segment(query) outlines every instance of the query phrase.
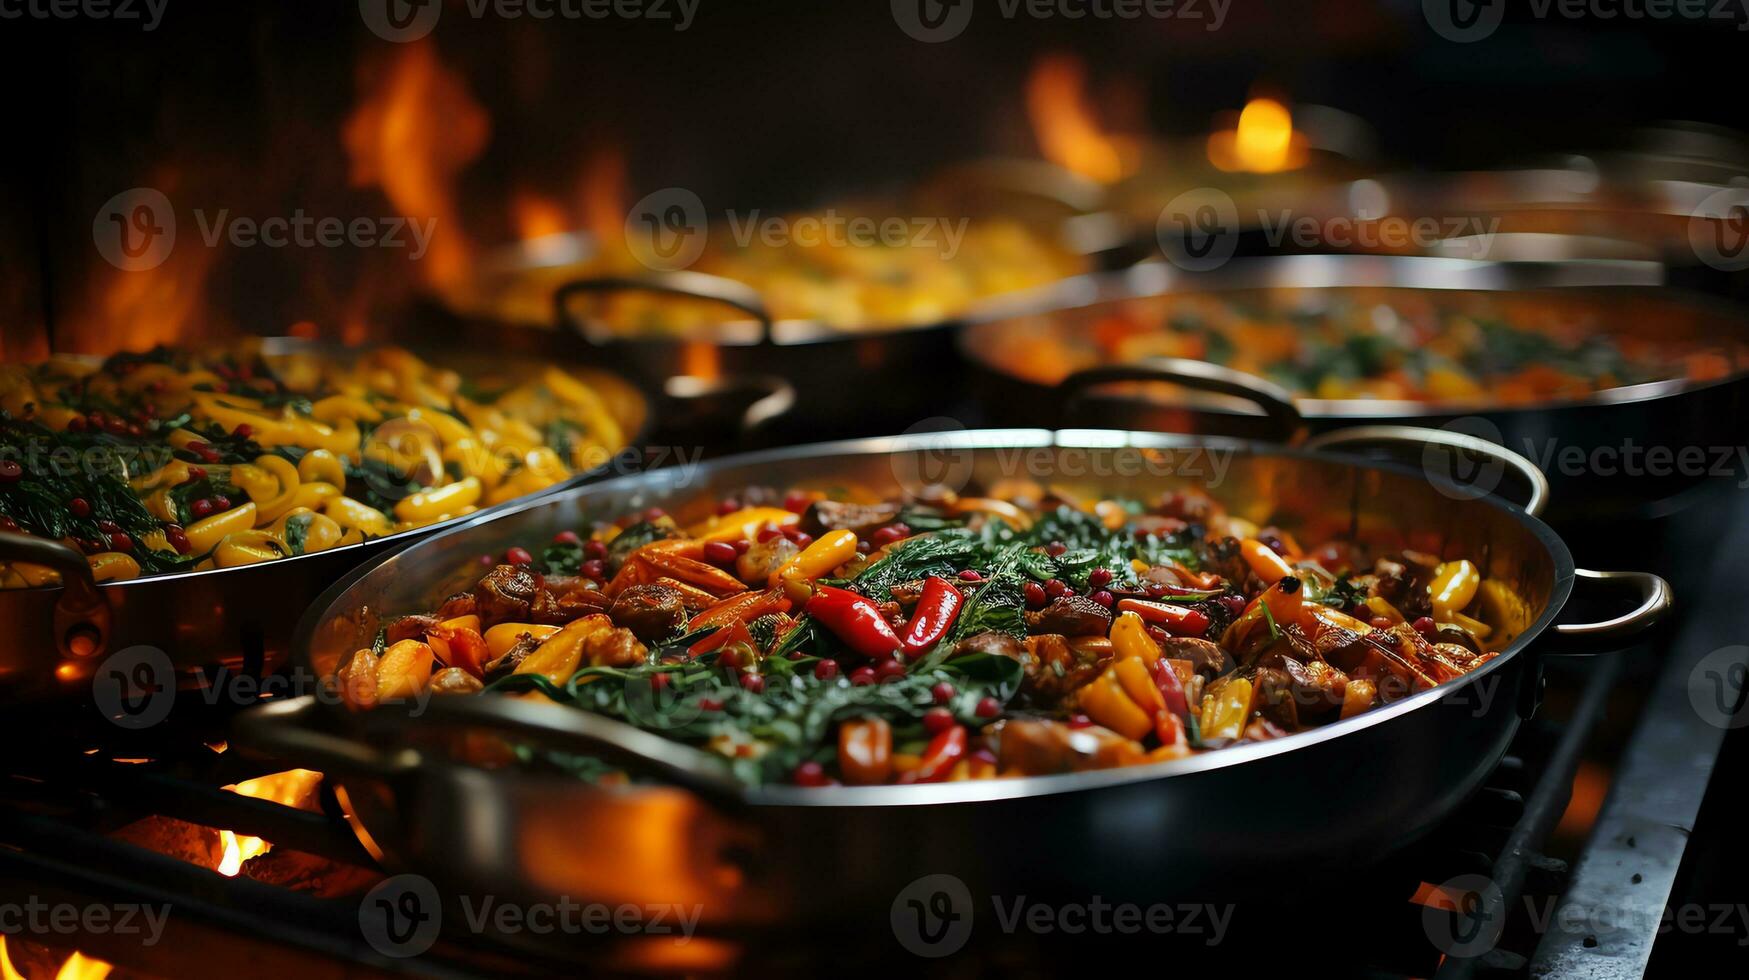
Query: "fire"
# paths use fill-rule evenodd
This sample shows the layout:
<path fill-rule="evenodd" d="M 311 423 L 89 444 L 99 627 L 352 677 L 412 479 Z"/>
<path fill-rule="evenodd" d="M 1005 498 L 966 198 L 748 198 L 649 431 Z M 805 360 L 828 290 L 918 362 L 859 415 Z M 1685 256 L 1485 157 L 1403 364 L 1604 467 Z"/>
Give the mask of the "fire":
<path fill-rule="evenodd" d="M 571 230 L 571 221 L 563 206 L 552 199 L 530 192 L 518 192 L 512 199 L 512 216 L 518 239 L 525 242 L 559 235 Z"/>
<path fill-rule="evenodd" d="M 393 59 L 363 80 L 363 96 L 343 127 L 343 142 L 350 161 L 350 183 L 357 187 L 379 186 L 399 213 L 410 220 L 433 222 L 431 247 L 422 264 L 426 282 L 439 290 L 462 281 L 469 271 L 473 252 L 456 203 L 456 180 L 461 171 L 484 151 L 490 132 L 490 117 L 469 92 L 465 79 L 442 64 L 430 42 L 424 40 L 400 46 Z"/>
<path fill-rule="evenodd" d="M 1211 162 L 1220 170 L 1262 173 L 1274 173 L 1297 168 L 1305 163 L 1305 142 L 1293 129 L 1291 111 L 1279 101 L 1263 97 L 1251 99 L 1240 113 L 1233 128 L 1217 130 L 1209 136 L 1208 155 Z"/>
<path fill-rule="evenodd" d="M 1107 184 L 1115 182 L 1132 171 L 1135 154 L 1133 144 L 1107 134 L 1096 119 L 1088 100 L 1085 68 L 1079 60 L 1066 56 L 1052 55 L 1040 58 L 1034 65 L 1026 84 L 1026 102 L 1029 118 L 1042 152 L 1047 159 L 1079 175 Z"/>
<path fill-rule="evenodd" d="M 247 780 L 225 788 L 241 795 L 304 809 L 314 809 L 315 794 L 323 778 L 321 773 L 305 769 L 294 769 Z M 249 859 L 272 850 L 271 843 L 256 837 L 239 836 L 228 830 L 219 830 L 220 841 L 223 848 L 223 856 L 217 870 L 227 876 L 236 876 Z"/>
<path fill-rule="evenodd" d="M 114 968 L 111 964 L 75 951 L 64 961 L 55 975 L 55 980 L 104 980 Z M 7 937 L 0 933 L 0 980 L 32 980 L 14 966 L 7 949 Z"/>

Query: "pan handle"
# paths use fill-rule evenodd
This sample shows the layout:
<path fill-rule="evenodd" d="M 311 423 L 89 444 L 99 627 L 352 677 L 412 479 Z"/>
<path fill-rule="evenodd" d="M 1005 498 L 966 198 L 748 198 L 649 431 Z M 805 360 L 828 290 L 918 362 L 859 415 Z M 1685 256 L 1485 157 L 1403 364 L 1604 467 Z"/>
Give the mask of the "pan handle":
<path fill-rule="evenodd" d="M 724 277 L 687 270 L 679 270 L 620 277 L 594 277 L 571 280 L 558 287 L 553 298 L 555 323 L 560 332 L 569 332 L 593 346 L 601 346 L 601 342 L 571 313 L 575 298 L 581 295 L 627 292 L 642 292 L 715 302 L 746 314 L 759 324 L 761 343 L 770 343 L 773 333 L 773 320 L 758 291 L 742 282 Z"/>
<path fill-rule="evenodd" d="M 1632 610 L 1609 619 L 1586 623 L 1561 623 L 1554 626 L 1545 652 L 1555 654 L 1593 654 L 1619 649 L 1663 620 L 1673 608 L 1674 598 L 1670 584 L 1661 577 L 1650 573 L 1630 571 L 1597 571 L 1579 569 L 1574 572 L 1578 581 L 1631 587 L 1638 594 L 1639 604 Z"/>
<path fill-rule="evenodd" d="M 94 579 L 89 564 L 79 552 L 55 540 L 9 532 L 0 532 L 0 560 L 45 566 L 59 573 L 63 584 L 56 599 L 53 619 L 56 649 L 62 657 L 85 659 L 100 656 L 107 651 L 111 635 L 112 611 Z"/>
<path fill-rule="evenodd" d="M 233 722 L 231 733 L 237 744 L 248 751 L 336 775 L 354 775 L 391 781 L 412 773 L 420 763 L 418 753 L 410 749 L 384 751 L 363 741 L 325 730 L 316 719 L 325 710 L 316 694 L 283 700 L 275 700 L 240 713 Z"/>
<path fill-rule="evenodd" d="M 745 437 L 794 409 L 797 398 L 796 388 L 788 380 L 774 375 L 731 375 L 717 378 L 704 378 L 689 376 L 674 376 L 663 381 L 662 392 L 664 397 L 678 403 L 697 403 L 740 395 L 753 395 L 753 399 L 741 413 L 738 423 L 738 432 Z"/>
<path fill-rule="evenodd" d="M 1302 448 L 1325 451 L 1336 450 L 1364 456 L 1365 447 L 1371 447 L 1387 458 L 1401 458 L 1391 450 L 1413 450 L 1418 456 L 1416 462 L 1425 468 L 1433 469 L 1432 454 L 1445 449 L 1453 459 L 1466 455 L 1481 456 L 1517 474 L 1524 485 L 1524 498 L 1520 507 L 1532 517 L 1540 517 L 1547 504 L 1550 490 L 1546 476 L 1530 459 L 1480 437 L 1446 429 L 1390 425 L 1352 427 L 1317 435 L 1305 441 Z"/>
<path fill-rule="evenodd" d="M 1238 398 L 1256 405 L 1277 428 L 1282 441 L 1295 445 L 1304 438 L 1305 423 L 1288 390 L 1255 375 L 1205 361 L 1187 358 L 1155 357 L 1126 363 L 1101 365 L 1076 371 L 1063 379 L 1057 388 L 1065 417 L 1076 410 L 1090 389 L 1111 383 L 1131 381 L 1157 381 Z"/>

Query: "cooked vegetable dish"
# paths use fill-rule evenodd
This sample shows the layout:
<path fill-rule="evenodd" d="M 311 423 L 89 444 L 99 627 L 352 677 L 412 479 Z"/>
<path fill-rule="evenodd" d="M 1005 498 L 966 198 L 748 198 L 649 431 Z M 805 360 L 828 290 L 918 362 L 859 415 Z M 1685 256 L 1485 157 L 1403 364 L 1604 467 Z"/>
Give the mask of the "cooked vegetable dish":
<path fill-rule="evenodd" d="M 98 582 L 147 574 L 232 567 L 333 548 L 438 522 L 548 487 L 600 463 L 624 446 L 625 434 L 612 398 L 555 367 L 492 391 L 477 388 L 461 375 L 394 348 L 265 356 L 256 344 L 206 351 L 160 349 L 95 361 L 64 357 L 33 365 L 0 365 L 0 529 L 60 540 L 84 552 Z M 0 563 L 0 588 L 55 585 L 59 574 L 39 566 Z"/>
<path fill-rule="evenodd" d="M 1079 500 L 1025 481 L 1007 481 L 984 496 L 895 501 L 868 494 L 754 488 L 698 504 L 683 520 L 656 508 L 481 558 L 477 582 L 430 611 L 388 620 L 374 644 L 347 657 L 333 678 L 343 699 L 357 709 L 430 695 L 505 696 L 547 700 L 612 717 L 711 752 L 748 783 L 872 785 L 1057 773 L 1132 765 L 1276 738 L 1346 718 L 1461 676 L 1491 659 L 1534 618 L 1526 602 L 1469 560 L 1407 551 L 1373 556 L 1342 538 L 1304 546 L 1285 528 L 1256 526 L 1198 492 L 1175 492 L 1154 500 Z M 493 762 L 547 765 L 595 779 L 624 779 L 598 761 L 507 745 Z"/>
<path fill-rule="evenodd" d="M 1524 405 L 1579 398 L 1621 386 L 1676 379 L 1712 381 L 1749 367 L 1749 348 L 1724 330 L 1705 330 L 1706 319 L 1694 309 L 1621 296 L 1608 301 L 1523 295 L 1356 288 L 1301 291 L 1289 289 L 1229 294 L 1174 294 L 1101 307 L 1099 315 L 1019 321 L 981 356 L 1024 377 L 1052 385 L 1074 370 L 1105 363 L 1128 363 L 1159 356 L 1203 359 L 1267 378 L 1299 397 L 1333 400 L 1357 399 L 1470 404 Z"/>

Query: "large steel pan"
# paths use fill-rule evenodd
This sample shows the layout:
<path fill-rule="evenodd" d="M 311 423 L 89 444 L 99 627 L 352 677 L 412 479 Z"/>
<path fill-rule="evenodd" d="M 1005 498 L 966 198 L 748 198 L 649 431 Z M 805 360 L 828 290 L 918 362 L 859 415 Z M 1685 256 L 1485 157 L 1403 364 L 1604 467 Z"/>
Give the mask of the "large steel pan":
<path fill-rule="evenodd" d="M 475 556 L 643 506 L 678 506 L 696 496 L 746 485 L 851 483 L 896 491 L 919 481 L 976 487 L 1022 471 L 1078 488 L 1141 496 L 1192 485 L 1209 486 L 1235 513 L 1261 521 L 1348 527 L 1381 547 L 1416 545 L 1477 558 L 1488 576 L 1510 582 L 1535 610 L 1534 624 L 1490 662 L 1463 678 L 1325 728 L 1172 762 L 1079 774 L 901 787 L 744 789 L 697 751 L 581 710 L 492 696 L 434 698 L 417 710 L 348 712 L 331 698 L 311 696 L 254 709 L 238 720 L 237 742 L 282 762 L 326 770 L 349 808 L 362 840 L 390 869 L 424 874 L 448 897 L 490 894 L 509 900 L 697 904 L 711 929 L 763 928 L 855 915 L 884 916 L 900 890 L 923 875 L 953 874 L 976 895 L 1096 894 L 1110 900 L 1203 897 L 1291 874 L 1296 881 L 1373 861 L 1423 834 L 1480 786 L 1536 703 L 1543 655 L 1610 648 L 1660 617 L 1670 605 L 1668 586 L 1654 575 L 1576 571 L 1561 538 L 1525 510 L 1415 471 L 1231 440 L 1109 431 L 990 430 L 836 443 L 722 459 L 691 475 L 666 470 L 602 482 L 469 522 L 418 542 L 328 589 L 301 623 L 295 643 L 299 663 L 324 673 L 371 639 L 386 618 L 421 609 L 479 574 Z M 611 758 L 658 781 L 608 790 L 560 776 L 465 766 L 450 752 L 458 732 L 475 730 Z M 1639 602 L 1633 612 L 1599 623 L 1566 622 L 1561 609 L 1578 585 L 1631 585 Z"/>

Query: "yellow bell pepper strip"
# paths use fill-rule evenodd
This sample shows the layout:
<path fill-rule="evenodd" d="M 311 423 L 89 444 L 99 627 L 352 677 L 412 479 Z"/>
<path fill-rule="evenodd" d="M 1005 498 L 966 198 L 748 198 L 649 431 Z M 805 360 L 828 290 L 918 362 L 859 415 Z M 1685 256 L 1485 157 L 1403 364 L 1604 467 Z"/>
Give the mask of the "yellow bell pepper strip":
<path fill-rule="evenodd" d="M 1370 709 L 1377 692 L 1374 683 L 1365 679 L 1351 678 L 1345 687 L 1340 717 L 1344 719 L 1360 714 Z"/>
<path fill-rule="evenodd" d="M 287 558 L 291 553 L 285 544 L 269 530 L 259 529 L 238 532 L 225 536 L 213 550 L 212 559 L 217 568 L 230 568 Z"/>
<path fill-rule="evenodd" d="M 1127 695 L 1115 670 L 1110 667 L 1080 690 L 1078 696 L 1080 707 L 1093 721 L 1131 740 L 1139 740 L 1155 729 L 1152 717 Z"/>
<path fill-rule="evenodd" d="M 1480 586 L 1481 576 L 1476 566 L 1468 560 L 1441 563 L 1428 587 L 1434 618 L 1437 622 L 1454 622 L 1456 614 L 1467 608 L 1474 599 Z"/>
<path fill-rule="evenodd" d="M 496 625 L 486 630 L 484 636 L 491 661 L 500 658 L 519 642 L 523 636 L 530 636 L 537 640 L 543 640 L 560 631 L 558 626 L 510 622 Z"/>
<path fill-rule="evenodd" d="M 307 483 L 324 483 L 337 487 L 344 487 L 346 480 L 344 466 L 338 456 L 326 449 L 315 449 L 308 452 L 299 460 L 297 469 L 300 480 Z"/>
<path fill-rule="evenodd" d="M 397 519 L 410 522 L 426 522 L 475 504 L 483 494 L 483 487 L 478 478 L 470 476 L 451 484 L 411 494 L 395 504 L 394 512 Z"/>
<path fill-rule="evenodd" d="M 931 575 L 926 578 L 909 627 L 902 641 L 903 650 L 909 658 L 916 659 L 942 641 L 957 618 L 964 603 L 964 594 L 944 577 Z"/>
<path fill-rule="evenodd" d="M 838 751 L 839 769 L 847 785 L 873 785 L 885 783 L 892 773 L 892 733 L 890 724 L 884 719 L 873 717 L 844 722 L 839 728 Z"/>
<path fill-rule="evenodd" d="M 1284 578 L 1295 574 L 1292 565 L 1284 558 L 1263 542 L 1248 538 L 1240 542 L 1240 554 L 1255 574 L 1266 583 L 1272 585 Z"/>
<path fill-rule="evenodd" d="M 378 661 L 376 675 L 376 695 L 379 702 L 390 701 L 415 697 L 424 688 L 430 677 L 434 656 L 428 644 L 415 640 L 409 639 L 397 642 L 389 647 Z"/>
<path fill-rule="evenodd" d="M 719 541 L 733 541 L 751 538 L 768 523 L 781 528 L 799 522 L 801 515 L 782 508 L 768 507 L 753 507 L 736 511 L 727 515 L 709 518 L 686 529 L 687 536 L 704 542 Z"/>
<path fill-rule="evenodd" d="M 1126 598 L 1119 600 L 1117 607 L 1119 611 L 1133 613 L 1145 620 L 1163 628 L 1174 635 L 1185 636 L 1202 636 L 1212 623 L 1204 612 L 1181 605 Z"/>
<path fill-rule="evenodd" d="M 356 651 L 339 673 L 337 678 L 342 702 L 355 709 L 374 708 L 378 701 L 377 682 L 378 657 L 369 648 L 362 648 Z"/>
<path fill-rule="evenodd" d="M 953 503 L 948 509 L 949 513 L 958 516 L 973 513 L 986 513 L 999 518 L 1017 530 L 1025 531 L 1031 528 L 1033 523 L 1031 517 L 1013 503 L 992 498 L 961 498 Z"/>
<path fill-rule="evenodd" d="M 592 614 L 573 621 L 545 640 L 516 667 L 514 674 L 539 673 L 557 686 L 564 686 L 581 665 L 585 642 L 590 636 L 613 628 L 612 620 L 606 614 Z"/>
<path fill-rule="evenodd" d="M 1201 733 L 1204 739 L 1236 739 L 1241 736 L 1251 715 L 1254 686 L 1250 679 L 1234 677 L 1229 679 L 1212 694 L 1205 697 L 1200 720 Z"/>
<path fill-rule="evenodd" d="M 371 536 L 382 536 L 392 532 L 393 524 L 386 515 L 362 502 L 342 495 L 329 498 L 323 505 L 323 513 L 333 519 L 343 528 L 356 528 Z"/>
<path fill-rule="evenodd" d="M 186 527 L 185 532 L 190 544 L 192 554 L 203 555 L 212 551 L 228 535 L 253 528 L 256 522 L 257 508 L 254 503 L 248 503 L 208 517 Z"/>
<path fill-rule="evenodd" d="M 467 616 L 448 620 L 431 629 L 427 634 L 426 641 L 443 665 L 462 669 L 476 678 L 484 678 L 483 668 L 488 659 L 488 645 L 478 630 L 480 622 L 478 616 Z"/>
<path fill-rule="evenodd" d="M 1145 623 L 1140 615 L 1132 611 L 1120 611 L 1110 630 L 1110 638 L 1117 657 L 1138 657 L 1151 665 L 1162 657 L 1160 647 L 1147 632 Z"/>
<path fill-rule="evenodd" d="M 104 552 L 88 556 L 87 563 L 91 570 L 93 580 L 97 582 L 132 579 L 138 577 L 140 568 L 136 560 L 131 556 L 121 552 Z"/>
<path fill-rule="evenodd" d="M 965 727 L 957 725 L 938 733 L 928 744 L 921 756 L 918 765 L 903 776 L 900 782 L 915 783 L 927 783 L 944 781 L 951 775 L 955 766 L 966 753 L 969 737 Z"/>
<path fill-rule="evenodd" d="M 762 591 L 747 591 L 727 598 L 697 614 L 688 624 L 688 632 L 694 632 L 712 626 L 721 626 L 733 622 L 751 622 L 767 614 L 787 612 L 791 607 L 791 601 L 776 589 Z"/>
<path fill-rule="evenodd" d="M 834 587 L 823 586 L 818 588 L 805 607 L 806 614 L 819 622 L 854 651 L 871 658 L 882 659 L 892 655 L 901 648 L 902 642 L 872 601 L 854 592 Z"/>
<path fill-rule="evenodd" d="M 797 601 L 805 601 L 811 590 L 809 583 L 855 557 L 857 553 L 858 538 L 854 532 L 846 529 L 826 532 L 769 574 L 768 585 L 772 587 L 782 586 L 790 597 Z"/>
<path fill-rule="evenodd" d="M 1117 661 L 1108 669 L 1115 674 L 1123 691 L 1136 706 L 1151 716 L 1167 710 L 1165 699 L 1148 665 L 1140 658 L 1126 658 Z"/>

